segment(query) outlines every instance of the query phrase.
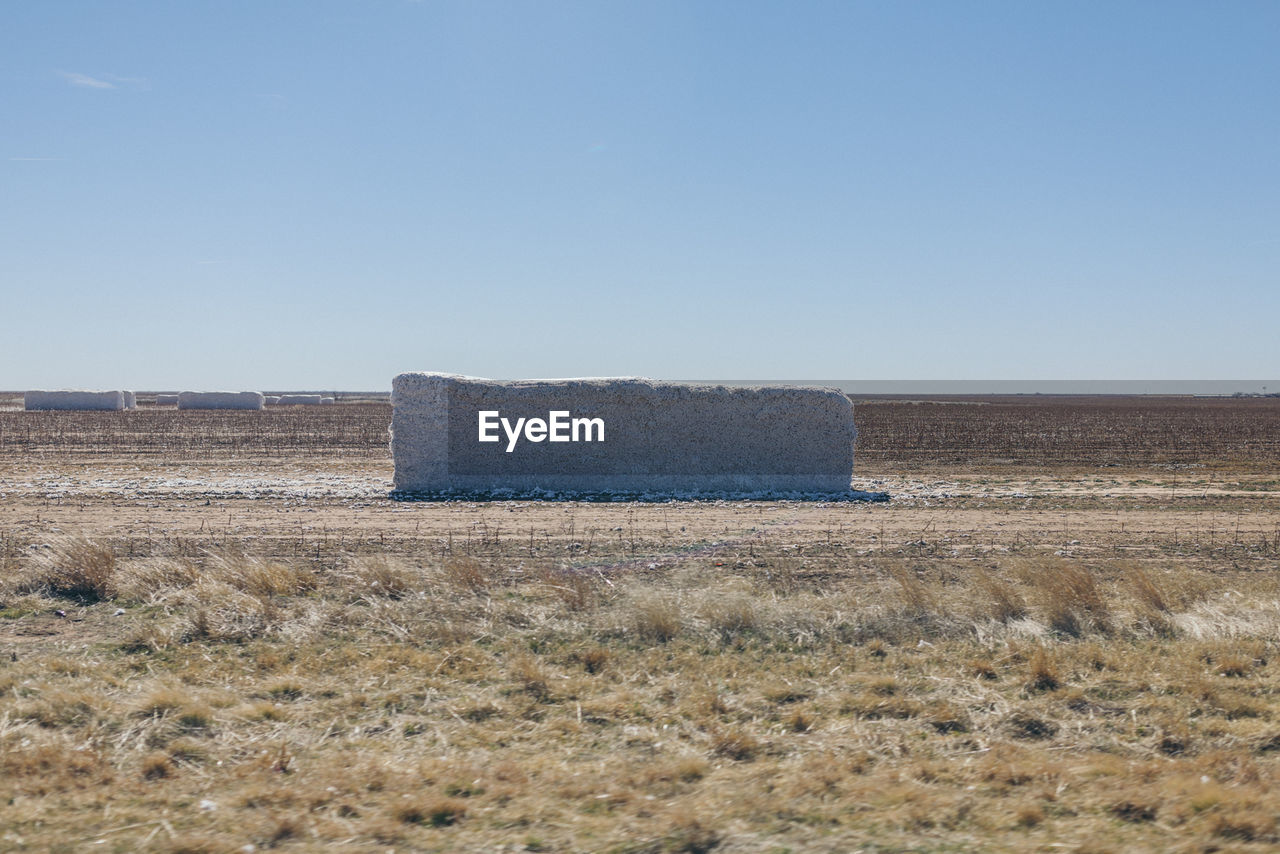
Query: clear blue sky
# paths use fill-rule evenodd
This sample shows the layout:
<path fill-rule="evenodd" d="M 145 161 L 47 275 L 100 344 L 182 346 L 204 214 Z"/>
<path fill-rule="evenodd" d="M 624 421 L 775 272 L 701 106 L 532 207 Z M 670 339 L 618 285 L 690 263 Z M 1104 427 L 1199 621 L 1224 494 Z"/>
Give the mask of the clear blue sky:
<path fill-rule="evenodd" d="M 0 388 L 52 387 L 385 389 L 400 370 L 441 370 L 497 377 L 636 374 L 667 378 L 1028 379 L 1216 379 L 1280 376 L 1280 4 L 1273 2 L 480 2 L 313 0 L 294 2 L 58 2 L 5 3 L 0 25 Z"/>

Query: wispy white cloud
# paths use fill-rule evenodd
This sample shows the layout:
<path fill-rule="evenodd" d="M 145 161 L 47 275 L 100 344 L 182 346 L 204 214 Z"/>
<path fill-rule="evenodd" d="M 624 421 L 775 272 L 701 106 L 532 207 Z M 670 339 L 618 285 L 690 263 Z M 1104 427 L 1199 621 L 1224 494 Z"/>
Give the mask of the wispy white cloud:
<path fill-rule="evenodd" d="M 134 77 L 103 73 L 92 75 L 62 70 L 56 72 L 70 85 L 86 88 L 99 89 L 116 89 L 123 86 L 134 89 L 150 89 L 149 79 L 142 77 Z"/>
<path fill-rule="evenodd" d="M 58 74 L 66 80 L 71 85 L 88 88 L 101 89 L 112 89 L 116 88 L 114 83 L 87 75 L 75 72 L 59 71 Z"/>

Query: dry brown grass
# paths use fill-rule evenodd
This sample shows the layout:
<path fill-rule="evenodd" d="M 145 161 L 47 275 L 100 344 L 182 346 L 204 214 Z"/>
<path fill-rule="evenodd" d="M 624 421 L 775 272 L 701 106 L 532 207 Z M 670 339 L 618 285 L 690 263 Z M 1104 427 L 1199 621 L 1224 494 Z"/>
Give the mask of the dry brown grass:
<path fill-rule="evenodd" d="M 1056 664 L 1047 651 L 1042 647 L 1037 647 L 1031 659 L 1029 666 L 1029 679 L 1026 687 L 1033 691 L 1053 691 L 1062 686 L 1062 677 Z"/>
<path fill-rule="evenodd" d="M 65 597 L 86 603 L 96 602 L 111 598 L 116 594 L 117 562 L 115 552 L 109 544 L 78 536 L 58 538 L 44 548 L 28 563 L 19 583 L 21 588 L 33 592 L 46 592 L 57 597 Z"/>
<path fill-rule="evenodd" d="M 679 635 L 684 626 L 681 605 L 677 597 L 667 592 L 648 592 L 640 594 L 632 606 L 631 627 L 636 637 L 645 642 L 662 644 L 671 641 Z"/>
<path fill-rule="evenodd" d="M 351 577 L 350 585 L 354 593 L 361 597 L 383 597 L 395 600 L 402 599 L 411 594 L 421 583 L 421 576 L 408 567 L 401 561 L 385 555 L 356 555 L 349 558 L 348 571 Z"/>
<path fill-rule="evenodd" d="M 1181 631 L 1178 598 L 1166 596 L 1170 633 L 1154 633 L 1138 615 L 1155 609 L 1149 590 L 1122 564 L 1081 571 L 1057 558 L 1019 558 L 980 574 L 922 573 L 884 557 L 826 585 L 755 597 L 715 565 L 610 582 L 572 605 L 555 593 L 545 572 L 509 573 L 478 557 L 465 565 L 341 553 L 319 563 L 282 561 L 223 549 L 159 570 L 156 558 L 116 559 L 116 574 L 134 579 L 130 597 L 85 606 L 86 620 L 103 620 L 95 646 L 27 650 L 5 669 L 3 797 L 14 798 L 13 832 L 30 841 L 129 828 L 104 837 L 119 849 L 298 847 L 348 839 L 357 849 L 486 847 L 517 831 L 526 848 L 613 847 L 619 850 L 705 850 L 763 836 L 806 847 L 816 826 L 845 845 L 873 838 L 903 846 L 959 834 L 1004 851 L 1065 836 L 1160 846 L 1166 826 L 1213 844 L 1267 847 L 1274 842 L 1280 728 L 1269 698 L 1278 689 L 1270 636 L 1210 638 Z M 1240 611 L 1273 608 L 1268 580 L 1248 574 L 1235 577 L 1228 600 Z M 171 835 L 151 818 L 154 803 L 217 804 L 173 814 Z M 1031 601 L 1023 613 L 996 620 L 991 602 Z M 115 821 L 96 819 L 110 790 Z M 1070 632 L 1061 630 L 1061 610 L 1078 612 Z M 105 615 L 118 602 L 131 602 L 116 623 Z M 58 819 L 34 798 L 56 796 Z M 144 629 L 160 640 L 138 645 L 131 638 Z M 15 618 L 35 625 L 54 619 L 37 614 Z M 948 610 L 970 615 L 966 633 Z"/>
<path fill-rule="evenodd" d="M 978 590 L 982 595 L 977 612 L 1002 623 L 1009 623 L 1027 616 L 1028 610 L 1023 596 L 1007 582 L 989 571 L 980 571 L 975 574 L 975 580 Z"/>
<path fill-rule="evenodd" d="M 1077 638 L 1090 631 L 1106 632 L 1110 627 L 1111 611 L 1107 596 L 1092 569 L 1066 561 L 1050 561 L 1037 564 L 1025 563 L 1020 567 L 1024 581 L 1035 590 L 1046 622 L 1051 629 Z"/>

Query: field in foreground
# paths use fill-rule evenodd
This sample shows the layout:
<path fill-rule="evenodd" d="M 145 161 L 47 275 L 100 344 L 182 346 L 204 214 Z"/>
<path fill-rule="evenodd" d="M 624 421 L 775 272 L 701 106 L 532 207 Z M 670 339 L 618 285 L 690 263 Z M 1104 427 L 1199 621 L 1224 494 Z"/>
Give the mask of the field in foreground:
<path fill-rule="evenodd" d="M 634 504 L 389 502 L 384 405 L 267 413 L 0 414 L 0 847 L 13 850 L 222 851 L 338 845 L 350 850 L 705 852 L 710 851 L 1265 851 L 1280 845 L 1280 579 L 1280 400 L 982 399 L 936 403 L 879 401 L 860 407 L 859 486 L 890 489 L 890 505 L 830 505 L 787 502 Z"/>

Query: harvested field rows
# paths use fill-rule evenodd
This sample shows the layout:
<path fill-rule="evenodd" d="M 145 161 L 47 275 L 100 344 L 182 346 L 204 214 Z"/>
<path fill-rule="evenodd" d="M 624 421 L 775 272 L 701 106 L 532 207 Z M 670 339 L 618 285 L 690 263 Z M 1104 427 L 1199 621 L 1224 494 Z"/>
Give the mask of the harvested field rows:
<path fill-rule="evenodd" d="M 859 461 L 877 471 L 884 464 L 911 471 L 988 466 L 1069 469 L 1135 468 L 1170 464 L 1232 467 L 1270 464 L 1280 458 L 1280 398 L 1092 397 L 1025 396 L 935 400 L 912 403 L 889 400 L 861 401 L 856 410 L 859 426 Z"/>

